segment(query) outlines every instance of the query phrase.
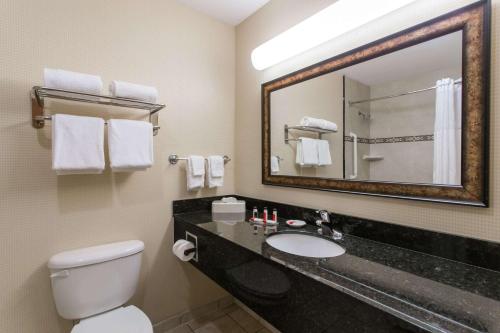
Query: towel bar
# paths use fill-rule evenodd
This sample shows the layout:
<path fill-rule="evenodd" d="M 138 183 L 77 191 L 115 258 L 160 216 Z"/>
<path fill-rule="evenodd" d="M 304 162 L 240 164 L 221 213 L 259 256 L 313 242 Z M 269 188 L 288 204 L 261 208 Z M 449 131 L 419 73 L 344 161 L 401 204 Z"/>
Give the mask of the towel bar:
<path fill-rule="evenodd" d="M 177 164 L 178 161 L 183 160 L 188 160 L 188 158 L 186 157 L 179 157 L 179 156 L 175 154 L 170 154 L 168 158 L 170 164 L 174 165 Z M 229 163 L 227 162 L 231 161 L 231 158 L 230 158 L 226 155 L 223 156 L 224 162 L 225 163 Z"/>
<path fill-rule="evenodd" d="M 289 138 L 289 130 L 297 130 L 310 132 L 317 133 L 319 139 L 322 139 L 322 134 L 332 133 L 336 133 L 338 131 L 329 130 L 306 126 L 288 126 L 286 123 L 284 126 L 284 140 L 285 144 L 287 144 L 292 141 L 299 141 L 299 139 L 293 138 Z"/>
<path fill-rule="evenodd" d="M 155 136 L 160 128 L 158 125 L 158 112 L 166 106 L 163 104 L 156 104 L 133 99 L 109 96 L 84 93 L 66 90 L 35 86 L 31 88 L 32 110 L 32 126 L 38 129 L 44 127 L 46 121 L 52 118 L 44 113 L 44 99 L 49 98 L 73 101 L 96 104 L 131 108 L 144 110 L 148 111 L 149 120 L 153 125 L 153 133 Z"/>
<path fill-rule="evenodd" d="M 34 119 L 38 121 L 50 121 L 52 120 L 52 116 L 36 116 Z M 160 129 L 160 126 L 156 125 L 153 126 L 153 131 L 156 131 Z M 108 125 L 108 123 L 109 122 L 105 121 L 105 125 Z"/>

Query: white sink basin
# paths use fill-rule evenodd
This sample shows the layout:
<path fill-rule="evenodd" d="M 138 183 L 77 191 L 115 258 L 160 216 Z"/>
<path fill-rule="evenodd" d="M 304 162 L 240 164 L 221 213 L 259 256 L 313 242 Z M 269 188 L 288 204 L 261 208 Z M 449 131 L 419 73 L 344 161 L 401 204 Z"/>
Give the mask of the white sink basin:
<path fill-rule="evenodd" d="M 333 242 L 323 238 L 310 234 L 288 233 L 278 233 L 270 236 L 266 239 L 266 243 L 275 248 L 281 251 L 296 255 L 308 257 L 321 258 L 335 257 L 345 253 L 345 249 Z"/>

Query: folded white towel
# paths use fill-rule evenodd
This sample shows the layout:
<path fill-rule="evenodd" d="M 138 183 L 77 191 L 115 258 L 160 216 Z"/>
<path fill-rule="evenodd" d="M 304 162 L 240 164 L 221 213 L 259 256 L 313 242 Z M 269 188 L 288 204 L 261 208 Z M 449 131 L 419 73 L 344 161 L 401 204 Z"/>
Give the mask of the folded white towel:
<path fill-rule="evenodd" d="M 48 88 L 76 91 L 84 93 L 101 95 L 102 89 L 103 84 L 100 76 L 68 71 L 59 69 L 54 69 L 44 68 L 44 86 Z"/>
<path fill-rule="evenodd" d="M 304 137 L 300 137 L 297 143 L 297 150 L 296 163 L 302 166 L 315 166 L 319 165 L 318 152 L 318 146 L 317 141 L 319 140 Z"/>
<path fill-rule="evenodd" d="M 115 80 L 110 83 L 109 89 L 112 96 L 133 99 L 145 101 L 151 103 L 155 103 L 157 99 L 158 93 L 157 89 L 154 87 L 136 84 L 122 81 L 117 81 Z"/>
<path fill-rule="evenodd" d="M 52 167 L 58 175 L 73 174 L 95 174 L 102 173 L 105 167 L 104 150 L 104 120 L 100 118 L 57 114 L 52 116 L 53 123 L 52 126 Z"/>
<path fill-rule="evenodd" d="M 223 156 L 217 155 L 207 157 L 208 164 L 207 168 L 208 168 L 207 172 L 208 184 L 209 188 L 219 187 L 223 187 L 224 173 L 224 161 Z"/>
<path fill-rule="evenodd" d="M 192 155 L 188 157 L 187 164 L 187 187 L 189 191 L 194 190 L 200 189 L 200 188 L 204 187 L 205 165 L 205 160 L 203 156 Z"/>
<path fill-rule="evenodd" d="M 147 169 L 152 166 L 154 161 L 153 150 L 153 128 L 151 123 L 143 121 L 138 121 L 122 119 L 112 119 L 108 121 L 108 140 L 110 164 L 113 171 L 118 172 L 129 172 Z"/>
<path fill-rule="evenodd" d="M 222 202 L 227 203 L 234 203 L 238 202 L 237 198 L 233 197 L 223 197 L 221 200 Z"/>
<path fill-rule="evenodd" d="M 327 130 L 336 131 L 338 130 L 337 124 L 333 122 L 323 119 L 315 118 L 306 116 L 301 119 L 300 123 L 303 127 L 304 126 L 319 128 Z"/>
<path fill-rule="evenodd" d="M 278 173 L 280 170 L 279 160 L 277 156 L 272 155 L 271 158 L 271 173 Z"/>
<path fill-rule="evenodd" d="M 330 165 L 332 164 L 332 160 L 331 158 L 329 141 L 327 140 L 317 140 L 318 152 L 318 159 L 319 163 L 317 163 L 321 166 Z"/>

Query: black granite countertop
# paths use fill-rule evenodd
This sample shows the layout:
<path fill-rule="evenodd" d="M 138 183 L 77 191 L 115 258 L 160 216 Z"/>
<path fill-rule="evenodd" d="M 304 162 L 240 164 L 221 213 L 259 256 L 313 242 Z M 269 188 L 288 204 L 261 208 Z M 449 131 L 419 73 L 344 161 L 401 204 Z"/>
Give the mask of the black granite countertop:
<path fill-rule="evenodd" d="M 252 225 L 245 221 L 230 224 L 221 222 L 213 222 L 211 214 L 207 211 L 174 214 L 174 218 L 197 226 L 263 256 L 368 303 L 431 332 L 500 332 L 500 273 L 495 271 L 402 248 L 346 234 L 344 239 L 336 242 L 346 249 L 346 253 L 338 257 L 317 259 L 292 255 L 273 248 L 265 242 L 266 236 L 261 229 L 254 235 Z M 303 232 L 316 234 L 316 227 L 309 225 L 299 231 L 290 229 L 280 218 L 279 232 Z"/>

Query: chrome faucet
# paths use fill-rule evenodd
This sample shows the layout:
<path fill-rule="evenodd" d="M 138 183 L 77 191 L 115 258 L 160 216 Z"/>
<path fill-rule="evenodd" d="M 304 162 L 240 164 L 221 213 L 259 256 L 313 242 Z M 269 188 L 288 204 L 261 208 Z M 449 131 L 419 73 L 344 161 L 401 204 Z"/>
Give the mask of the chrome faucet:
<path fill-rule="evenodd" d="M 334 223 L 330 220 L 330 216 L 328 211 L 324 210 L 319 210 L 315 212 L 318 213 L 321 219 L 316 221 L 316 224 L 321 227 L 321 231 L 322 235 L 329 237 L 330 237 L 335 240 L 339 240 L 343 239 L 343 234 L 332 227 Z"/>

